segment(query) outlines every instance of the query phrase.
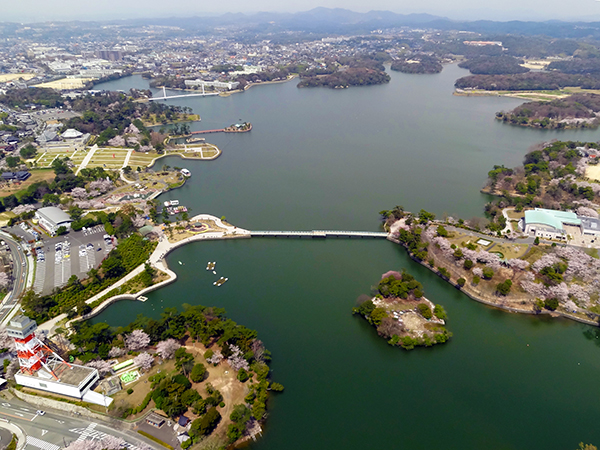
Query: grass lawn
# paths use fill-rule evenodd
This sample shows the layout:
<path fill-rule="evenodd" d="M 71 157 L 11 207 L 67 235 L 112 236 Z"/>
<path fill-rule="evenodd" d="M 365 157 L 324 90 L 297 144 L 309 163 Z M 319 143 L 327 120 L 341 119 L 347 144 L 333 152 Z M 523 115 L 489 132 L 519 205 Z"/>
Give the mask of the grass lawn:
<path fill-rule="evenodd" d="M 0 196 L 7 196 L 11 194 L 14 194 L 26 188 L 32 184 L 41 181 L 46 181 L 50 182 L 54 179 L 55 175 L 53 170 L 47 169 L 32 169 L 31 172 L 31 176 L 24 182 L 18 184 L 16 183 L 11 183 L 7 184 L 0 189 Z"/>
<path fill-rule="evenodd" d="M 498 244 L 493 247 L 492 252 L 501 252 L 504 256 L 505 259 L 510 259 L 519 258 L 525 254 L 529 246 L 526 244 L 510 244 Z"/>
<path fill-rule="evenodd" d="M 551 247 L 541 246 L 532 246 L 526 256 L 521 259 L 523 259 L 531 264 L 532 264 L 540 258 L 545 254 L 549 252 L 550 248 Z"/>
<path fill-rule="evenodd" d="M 512 220 L 518 220 L 524 217 L 524 212 L 517 212 L 513 210 L 509 210 L 507 211 L 506 212 L 508 217 Z"/>

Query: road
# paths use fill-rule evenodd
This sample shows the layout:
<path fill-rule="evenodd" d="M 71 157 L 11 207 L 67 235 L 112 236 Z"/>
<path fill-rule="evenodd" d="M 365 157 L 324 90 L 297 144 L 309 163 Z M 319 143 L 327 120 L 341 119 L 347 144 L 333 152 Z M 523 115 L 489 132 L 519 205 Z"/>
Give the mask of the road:
<path fill-rule="evenodd" d="M 17 303 L 18 303 L 20 298 L 26 287 L 28 270 L 33 270 L 33 267 L 29 267 L 25 253 L 22 246 L 18 243 L 9 235 L 5 233 L 0 233 L 0 239 L 5 241 L 9 247 L 13 258 L 13 274 L 14 280 L 12 292 L 11 290 L 2 302 L 0 309 L 0 323 L 4 321 Z"/>
<path fill-rule="evenodd" d="M 46 410 L 44 415 L 39 415 L 36 408 L 15 397 L 9 400 L 0 399 L 0 427 L 5 419 L 21 428 L 27 436 L 27 443 L 26 450 L 58 450 L 65 447 L 74 441 L 88 439 L 102 439 L 106 434 L 122 438 L 129 444 L 127 448 L 131 450 L 142 448 L 149 448 L 157 450 L 158 446 L 135 432 L 118 430 L 109 425 L 79 416 L 73 416 L 67 412 Z"/>

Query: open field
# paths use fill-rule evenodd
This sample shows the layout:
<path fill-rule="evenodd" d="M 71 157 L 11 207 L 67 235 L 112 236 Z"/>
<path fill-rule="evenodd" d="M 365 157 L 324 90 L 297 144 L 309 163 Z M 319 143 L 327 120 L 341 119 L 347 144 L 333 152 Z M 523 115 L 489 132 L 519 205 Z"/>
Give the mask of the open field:
<path fill-rule="evenodd" d="M 160 155 L 156 151 L 138 152 L 125 148 L 118 148 L 104 147 L 96 149 L 84 168 L 102 167 L 108 170 L 118 170 L 128 165 L 135 170 L 139 167 L 144 168 L 151 166 L 162 157 L 173 155 L 178 155 L 183 158 L 207 160 L 212 160 L 219 156 L 221 152 L 217 147 L 211 144 L 202 143 L 187 146 L 183 149 L 169 149 Z M 88 146 L 84 149 L 65 144 L 64 146 L 49 147 L 35 158 L 34 165 L 41 168 L 50 168 L 53 161 L 57 158 L 68 157 L 75 166 L 74 171 L 78 171 L 91 150 Z M 126 157 L 130 154 L 129 161 Z"/>
<path fill-rule="evenodd" d="M 551 62 L 552 61 L 541 59 L 525 59 L 523 64 L 521 64 L 521 66 L 529 69 L 538 70 L 542 70 L 546 68 Z"/>
<path fill-rule="evenodd" d="M 20 73 L 16 74 L 0 74 L 0 83 L 10 82 L 11 81 L 15 80 L 22 79 L 26 81 L 31 79 L 35 77 L 35 74 L 27 73 Z"/>
<path fill-rule="evenodd" d="M 4 197 L 15 193 L 26 188 L 32 184 L 41 181 L 45 180 L 49 182 L 53 180 L 55 176 L 53 170 L 42 169 L 35 170 L 31 170 L 31 176 L 25 182 L 19 183 L 7 183 L 0 187 L 0 196 Z"/>
<path fill-rule="evenodd" d="M 60 90 L 64 90 L 79 89 L 84 88 L 87 82 L 93 81 L 93 78 L 64 78 L 62 79 L 56 80 L 35 85 L 35 87 L 42 88 L 47 88 Z"/>
<path fill-rule="evenodd" d="M 599 165 L 595 165 L 589 166 L 589 165 L 586 167 L 585 176 L 590 179 L 598 181 L 600 181 L 600 163 Z"/>
<path fill-rule="evenodd" d="M 519 258 L 524 255 L 527 251 L 529 247 L 527 244 L 511 244 L 505 243 L 507 244 L 497 244 L 490 249 L 491 252 L 501 252 L 506 260 L 510 259 Z"/>
<path fill-rule="evenodd" d="M 512 220 L 518 220 L 524 217 L 524 212 L 517 212 L 513 210 L 508 210 L 507 213 L 508 218 Z"/>

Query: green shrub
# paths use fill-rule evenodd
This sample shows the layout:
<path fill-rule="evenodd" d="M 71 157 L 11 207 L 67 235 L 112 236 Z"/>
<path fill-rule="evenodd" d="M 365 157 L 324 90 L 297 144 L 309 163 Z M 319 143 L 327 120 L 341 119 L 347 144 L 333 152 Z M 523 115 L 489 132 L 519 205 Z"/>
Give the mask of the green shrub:
<path fill-rule="evenodd" d="M 191 380 L 196 383 L 203 381 L 206 377 L 207 371 L 206 367 L 202 364 L 198 363 L 193 366 L 190 376 Z"/>
<path fill-rule="evenodd" d="M 433 312 L 435 316 L 439 319 L 443 320 L 447 319 L 447 315 L 442 305 L 437 305 L 437 303 L 434 307 L 434 311 Z"/>
<path fill-rule="evenodd" d="M 483 276 L 484 278 L 489 280 L 490 279 L 494 276 L 494 272 L 491 268 L 487 267 L 485 267 L 482 272 L 483 272 Z"/>
<path fill-rule="evenodd" d="M 132 394 L 134 392 L 132 388 L 128 388 L 126 392 L 127 392 L 128 395 Z"/>
<path fill-rule="evenodd" d="M 557 298 L 552 298 L 544 300 L 544 307 L 549 310 L 551 311 L 555 311 L 558 307 L 559 306 L 559 302 Z"/>
<path fill-rule="evenodd" d="M 426 319 L 431 319 L 433 316 L 431 309 L 427 304 L 423 303 L 419 303 L 417 307 L 421 315 Z"/>
<path fill-rule="evenodd" d="M 463 287 L 466 283 L 466 279 L 461 277 L 457 280 L 457 284 L 461 287 Z"/>
<path fill-rule="evenodd" d="M 240 368 L 237 375 L 237 379 L 242 383 L 246 381 L 250 378 L 250 376 L 247 371 L 243 368 Z"/>

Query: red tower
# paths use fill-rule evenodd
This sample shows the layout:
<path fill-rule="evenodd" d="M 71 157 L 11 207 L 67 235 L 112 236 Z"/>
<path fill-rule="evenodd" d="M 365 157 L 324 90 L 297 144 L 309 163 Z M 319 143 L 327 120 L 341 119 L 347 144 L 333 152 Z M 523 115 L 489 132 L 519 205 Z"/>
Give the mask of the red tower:
<path fill-rule="evenodd" d="M 43 367 L 58 381 L 58 377 L 56 372 L 62 364 L 70 367 L 66 362 L 43 343 L 34 335 L 37 328 L 36 322 L 23 315 L 18 315 L 11 319 L 10 323 L 6 328 L 7 334 L 14 339 L 21 371 L 25 374 L 32 375 Z"/>

